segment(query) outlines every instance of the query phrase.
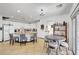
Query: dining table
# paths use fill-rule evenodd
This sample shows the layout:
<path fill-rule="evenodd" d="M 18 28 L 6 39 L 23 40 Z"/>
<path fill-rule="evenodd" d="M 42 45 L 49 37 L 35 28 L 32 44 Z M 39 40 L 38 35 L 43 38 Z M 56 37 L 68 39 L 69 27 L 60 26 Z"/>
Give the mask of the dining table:
<path fill-rule="evenodd" d="M 25 34 L 25 35 L 27 38 L 28 43 L 30 40 L 31 42 L 31 36 L 32 38 L 33 34 L 37 33 L 35 32 L 31 33 L 14 33 L 14 37 L 19 37 L 19 43 L 20 41 L 20 36 L 21 34 Z"/>
<path fill-rule="evenodd" d="M 61 42 L 66 40 L 67 39 L 63 36 L 52 35 L 54 34 L 50 35 L 46 35 L 45 38 L 46 39 L 49 41 L 53 41 L 53 40 L 58 42 L 59 48 L 60 46 L 60 44 Z"/>
<path fill-rule="evenodd" d="M 60 41 L 65 41 L 67 39 L 63 36 L 53 35 L 46 35 L 45 38 L 49 40 L 53 40 Z"/>

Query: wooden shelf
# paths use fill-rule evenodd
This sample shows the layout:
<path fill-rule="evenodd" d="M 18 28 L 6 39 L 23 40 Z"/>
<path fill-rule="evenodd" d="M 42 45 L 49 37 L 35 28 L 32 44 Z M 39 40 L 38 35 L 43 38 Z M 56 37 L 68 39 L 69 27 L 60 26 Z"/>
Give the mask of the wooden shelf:
<path fill-rule="evenodd" d="M 63 35 L 59 35 L 55 34 L 53 35 L 60 36 L 65 36 Z"/>
<path fill-rule="evenodd" d="M 61 24 L 54 24 L 53 29 L 53 34 L 59 36 L 64 36 L 67 40 L 67 22 L 65 25 Z M 58 32 L 58 33 L 57 34 L 57 32 Z M 61 33 L 61 34 L 60 35 L 60 33 Z M 63 33 L 64 33 L 64 34 L 63 35 Z"/>
<path fill-rule="evenodd" d="M 67 24 L 66 25 L 60 24 L 53 24 L 56 26 L 66 26 Z"/>
<path fill-rule="evenodd" d="M 64 30 L 54 30 L 57 31 L 66 31 Z"/>

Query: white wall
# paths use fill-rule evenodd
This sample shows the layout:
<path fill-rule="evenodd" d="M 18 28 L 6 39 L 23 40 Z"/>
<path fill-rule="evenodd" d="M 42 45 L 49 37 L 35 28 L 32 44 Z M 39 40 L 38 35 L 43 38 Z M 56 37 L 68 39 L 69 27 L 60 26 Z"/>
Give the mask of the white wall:
<path fill-rule="evenodd" d="M 53 34 L 53 28 L 51 28 L 51 25 L 55 24 L 55 22 L 49 22 L 47 23 L 48 27 L 49 35 Z"/>
<path fill-rule="evenodd" d="M 38 32 L 37 36 L 42 38 L 46 37 L 44 36 L 48 34 L 48 31 L 47 33 L 45 29 L 46 29 L 47 22 L 43 21 L 41 21 L 35 25 L 37 25 L 37 34 Z M 41 29 L 41 25 L 43 24 L 44 26 L 44 30 Z"/>

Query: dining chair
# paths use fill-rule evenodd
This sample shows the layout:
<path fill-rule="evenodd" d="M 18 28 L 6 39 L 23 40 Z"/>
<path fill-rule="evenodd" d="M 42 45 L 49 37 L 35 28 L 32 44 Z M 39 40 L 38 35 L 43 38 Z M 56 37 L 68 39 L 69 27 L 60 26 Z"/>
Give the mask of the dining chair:
<path fill-rule="evenodd" d="M 19 37 L 17 36 L 15 36 L 15 42 L 19 42 Z"/>
<path fill-rule="evenodd" d="M 51 40 L 53 41 L 49 40 L 48 47 L 47 51 L 48 55 L 52 52 L 51 49 L 54 49 L 56 53 L 57 56 L 58 54 L 58 52 L 59 46 L 57 41 L 55 41 Z"/>
<path fill-rule="evenodd" d="M 26 46 L 27 38 L 25 35 L 26 34 L 20 34 L 20 45 L 25 44 Z"/>
<path fill-rule="evenodd" d="M 14 45 L 15 39 L 13 36 L 13 34 L 9 34 L 10 38 L 10 45 Z"/>
<path fill-rule="evenodd" d="M 13 35 L 15 39 L 15 42 L 19 42 L 20 36 L 20 35 L 14 33 Z"/>
<path fill-rule="evenodd" d="M 33 43 L 37 42 L 37 34 L 36 33 L 31 36 L 31 41 L 32 39 Z"/>
<path fill-rule="evenodd" d="M 68 49 L 69 47 L 67 42 L 62 42 L 61 41 L 60 46 L 65 48 L 66 49 L 66 53 L 68 56 Z"/>

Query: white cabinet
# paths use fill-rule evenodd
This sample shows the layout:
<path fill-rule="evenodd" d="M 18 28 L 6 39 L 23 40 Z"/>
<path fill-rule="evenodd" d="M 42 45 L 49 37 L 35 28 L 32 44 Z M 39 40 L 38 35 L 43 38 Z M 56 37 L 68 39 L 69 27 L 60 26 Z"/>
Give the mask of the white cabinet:
<path fill-rule="evenodd" d="M 9 28 L 11 28 L 7 25 L 4 25 L 4 41 L 9 40 L 9 31 L 10 33 Z"/>

